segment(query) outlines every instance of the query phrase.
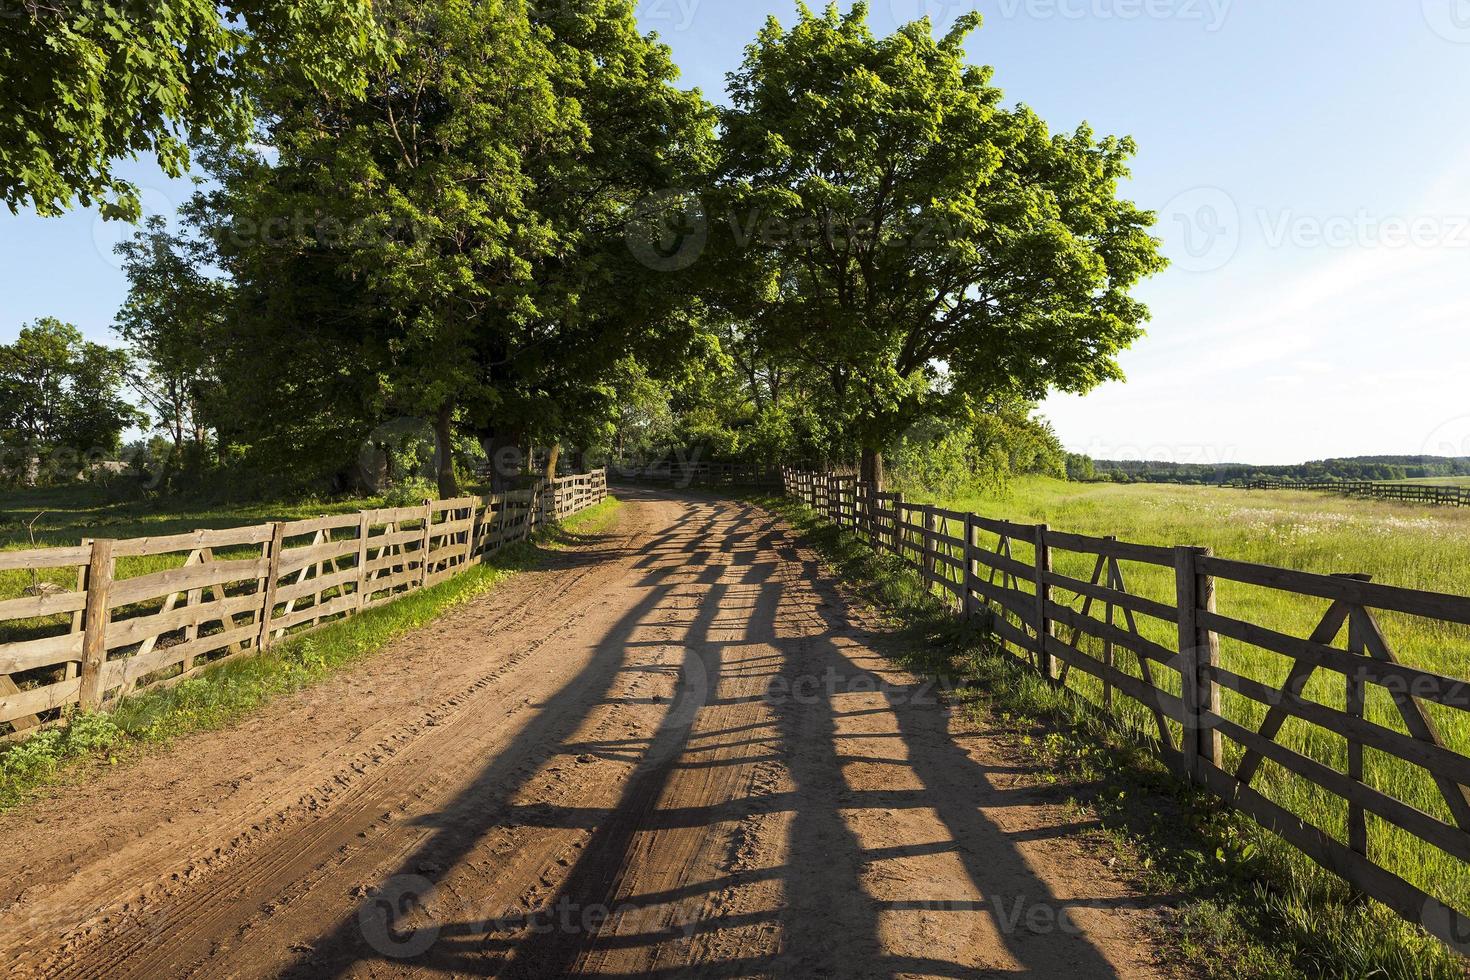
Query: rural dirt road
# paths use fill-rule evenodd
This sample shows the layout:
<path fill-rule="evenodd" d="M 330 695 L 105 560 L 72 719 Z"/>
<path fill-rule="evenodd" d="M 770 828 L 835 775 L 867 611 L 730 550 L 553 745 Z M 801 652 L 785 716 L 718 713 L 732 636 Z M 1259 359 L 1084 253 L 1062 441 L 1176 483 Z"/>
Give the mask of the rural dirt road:
<path fill-rule="evenodd" d="M 950 718 L 931 690 L 884 660 L 880 626 L 859 610 L 771 516 L 744 505 L 634 490 L 614 530 L 586 540 L 329 682 L 272 704 L 233 729 L 199 736 L 0 817 L 0 961 L 9 977 L 354 976 L 903 977 L 1160 977 L 1148 927 L 1155 912 L 1088 849 L 1085 821 L 1064 805 L 1066 786 L 1048 786 L 995 740 Z"/>

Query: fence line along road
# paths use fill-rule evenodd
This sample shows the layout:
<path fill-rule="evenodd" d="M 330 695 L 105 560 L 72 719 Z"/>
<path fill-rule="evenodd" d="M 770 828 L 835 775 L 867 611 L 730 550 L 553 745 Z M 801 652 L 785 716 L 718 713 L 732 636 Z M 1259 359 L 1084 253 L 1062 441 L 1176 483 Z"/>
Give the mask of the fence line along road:
<path fill-rule="evenodd" d="M 789 470 L 783 474 L 785 493 L 917 569 L 929 588 L 1055 684 L 1070 687 L 1145 735 L 1171 769 L 1219 796 L 1317 863 L 1462 952 L 1470 951 L 1470 920 L 1463 916 L 1464 892 L 1443 903 L 1400 875 L 1418 870 L 1421 855 L 1437 851 L 1470 866 L 1470 757 L 1466 756 L 1470 686 L 1463 680 L 1399 664 L 1381 627 L 1379 613 L 1430 620 L 1443 639 L 1456 639 L 1469 651 L 1470 598 L 1378 585 L 1361 576 L 1327 576 L 1217 558 L 1202 548 L 1145 546 L 905 502 L 900 494 L 879 492 L 850 475 Z M 1311 604 L 1316 627 L 1308 638 L 1296 638 L 1250 621 L 1255 612 L 1289 596 Z M 1292 810 L 1284 786 L 1299 779 L 1336 799 L 1334 820 Z M 1346 747 L 1344 772 L 1301 750 L 1303 733 Z M 1304 694 L 1313 674 L 1329 676 L 1342 708 Z M 1239 618 L 1220 614 L 1217 592 L 1228 584 L 1232 608 L 1249 610 Z M 1169 583 L 1150 597 L 1127 585 L 1142 578 Z M 1221 638 L 1245 656 L 1221 666 Z M 1374 778 L 1365 779 L 1364 749 L 1374 752 Z M 1249 661 L 1260 654 L 1277 669 L 1263 671 Z M 1384 756 L 1394 760 L 1393 780 L 1382 778 Z M 1251 673 L 1284 675 L 1283 683 L 1265 683 Z M 1458 745 L 1448 744 L 1440 731 L 1448 721 Z M 1286 745 L 1283 728 L 1299 736 Z M 1058 571 L 1059 558 L 1076 574 Z"/>
<path fill-rule="evenodd" d="M 761 486 L 778 487 L 782 485 L 782 473 L 779 468 L 756 464 L 724 463 L 710 463 L 706 462 L 679 464 L 666 461 L 652 464 L 630 463 L 613 464 L 613 475 L 622 480 L 664 483 L 679 486 Z"/>
<path fill-rule="evenodd" d="M 1260 480 L 1240 484 L 1241 488 L 1253 490 L 1293 490 L 1327 492 L 1363 498 L 1452 506 L 1470 506 L 1470 487 L 1376 482 L 1322 481 L 1299 482 Z"/>
<path fill-rule="evenodd" d="M 23 571 L 42 578 L 75 576 L 75 587 L 32 588 L 34 594 L 0 601 L 0 629 L 8 642 L 0 644 L 0 719 L 13 739 L 49 722 L 62 722 L 69 708 L 107 709 L 133 690 L 176 683 L 222 662 L 267 650 L 276 641 L 353 615 L 446 580 L 507 545 L 527 540 L 538 528 L 599 503 L 606 498 L 606 471 L 540 481 L 532 489 L 313 519 L 155 537 L 89 541 L 81 546 L 0 552 L 0 572 Z M 142 571 L 128 578 L 120 574 L 130 563 Z"/>

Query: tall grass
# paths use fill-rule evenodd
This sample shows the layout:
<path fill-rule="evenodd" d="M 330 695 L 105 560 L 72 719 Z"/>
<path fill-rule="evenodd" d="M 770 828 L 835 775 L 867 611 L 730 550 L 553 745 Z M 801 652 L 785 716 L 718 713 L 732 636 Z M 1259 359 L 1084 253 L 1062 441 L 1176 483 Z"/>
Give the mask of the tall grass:
<path fill-rule="evenodd" d="M 946 507 L 1029 524 L 1045 523 L 1055 529 L 1146 544 L 1206 546 L 1222 557 L 1325 574 L 1365 574 L 1382 583 L 1445 593 L 1470 595 L 1470 511 L 1341 498 L 1319 493 L 1146 485 L 1075 484 L 1029 477 L 1002 493 L 977 493 L 932 501 Z M 1470 866 L 1369 814 L 1368 820 L 1370 858 L 1452 907 L 1470 911 Z M 1390 613 L 1376 614 L 1399 662 L 1457 678 L 1470 678 L 1470 628 Z M 1299 637 L 1307 637 L 1326 613 L 1327 601 L 1237 583 L 1219 582 L 1218 602 L 1220 613 Z M 1251 784 L 1278 804 L 1345 841 L 1348 813 L 1346 802 L 1269 761 Z M 1424 769 L 1369 748 L 1364 753 L 1364 782 L 1450 824 L 1454 823 L 1443 797 Z M 1272 836 L 1262 834 L 1261 843 L 1284 868 L 1305 901 L 1341 902 L 1351 897 L 1348 887 Z M 1340 772 L 1346 772 L 1347 740 L 1321 728 L 1291 718 L 1278 736 L 1279 743 Z M 1221 642 L 1221 663 L 1226 669 L 1279 689 L 1292 665 L 1288 658 L 1226 638 Z M 1125 562 L 1129 591 L 1172 604 L 1175 588 L 1173 568 Z M 1428 704 L 1447 746 L 1470 756 L 1470 714 Z M 1340 709 L 1346 705 L 1346 684 L 1341 674 L 1318 670 L 1304 693 L 1309 699 Z M 1406 734 L 1405 724 L 1387 691 L 1368 685 L 1366 718 L 1382 726 Z M 1222 715 L 1250 729 L 1257 730 L 1268 708 L 1226 689 L 1222 694 Z M 1118 696 L 1111 713 L 1139 732 L 1157 735 L 1156 719 L 1139 704 Z M 1092 575 L 1094 557 L 1058 551 L 1052 556 L 1057 572 L 1086 581 Z M 1139 615 L 1138 628 L 1147 639 L 1177 649 L 1177 625 Z M 1102 702 L 1101 682 L 1073 670 L 1068 685 L 1094 703 Z M 1154 683 L 1179 694 L 1180 675 L 1153 665 Z M 1137 677 L 1141 672 L 1137 659 L 1118 649 L 1118 667 Z M 1224 766 L 1231 771 L 1245 752 L 1226 739 Z M 1076 644 L 1095 657 L 1101 655 L 1102 643 L 1083 635 Z M 1033 553 L 1022 547 L 1015 557 L 1030 562 Z"/>

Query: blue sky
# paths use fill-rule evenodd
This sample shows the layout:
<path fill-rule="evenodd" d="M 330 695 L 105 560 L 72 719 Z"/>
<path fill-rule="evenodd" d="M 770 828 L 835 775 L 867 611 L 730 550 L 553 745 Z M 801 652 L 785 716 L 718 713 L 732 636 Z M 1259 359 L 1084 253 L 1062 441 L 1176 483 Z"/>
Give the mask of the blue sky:
<path fill-rule="evenodd" d="M 1128 194 L 1160 215 L 1159 233 L 1175 265 L 1139 291 L 1155 313 L 1148 335 L 1122 358 L 1129 380 L 1080 397 L 1057 396 L 1043 406 L 1069 448 L 1101 457 L 1280 463 L 1336 455 L 1470 451 L 1470 95 L 1470 0 L 873 0 L 872 23 L 879 32 L 926 13 L 942 27 L 964 12 L 979 9 L 986 25 L 970 39 L 972 60 L 993 65 L 1008 102 L 1028 102 L 1058 130 L 1087 121 L 1100 133 L 1130 134 L 1141 144 Z M 44 315 L 61 316 L 103 340 L 126 288 L 109 247 L 127 230 L 79 211 L 56 220 L 0 213 L 0 337 L 12 338 L 22 322 Z M 783 0 L 640 0 L 640 21 L 672 47 L 688 83 L 720 99 L 725 77 L 768 14 L 790 22 L 794 5 Z M 188 181 L 168 181 L 142 160 L 128 168 L 145 189 L 145 210 L 167 213 L 188 197 Z"/>

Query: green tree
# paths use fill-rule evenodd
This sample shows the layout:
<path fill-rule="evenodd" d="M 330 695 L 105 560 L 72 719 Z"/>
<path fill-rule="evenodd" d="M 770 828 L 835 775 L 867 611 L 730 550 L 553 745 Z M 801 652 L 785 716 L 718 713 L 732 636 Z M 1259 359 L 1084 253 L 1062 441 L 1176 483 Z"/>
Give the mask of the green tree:
<path fill-rule="evenodd" d="M 114 173 L 115 161 L 148 152 L 170 176 L 181 176 L 189 162 L 187 138 L 210 132 L 235 140 L 248 132 L 250 90 L 264 77 L 287 79 L 300 86 L 356 87 L 360 66 L 378 54 L 369 0 L 154 0 L 9 0 L 0 19 L 0 178 L 0 197 L 13 212 L 26 205 L 45 216 L 63 212 L 75 201 L 98 204 L 104 216 L 137 219 L 137 188 Z"/>
<path fill-rule="evenodd" d="M 728 259 L 762 271 L 753 286 L 770 309 L 760 322 L 771 346 L 820 375 L 825 385 L 823 412 L 838 420 L 860 449 L 865 477 L 881 480 L 883 451 L 898 434 L 922 419 L 963 418 L 967 402 L 1009 397 L 1037 400 L 1052 388 L 1080 392 L 1121 375 L 1113 356 L 1139 336 L 1147 310 L 1129 295 L 1136 282 L 1164 265 L 1148 229 L 1154 217 L 1117 196 L 1134 144 L 1126 138 L 1096 139 L 1087 127 L 1057 136 L 1026 106 L 1003 109 L 989 69 L 966 64 L 963 43 L 981 18 L 965 16 L 939 40 L 926 19 L 905 26 L 892 36 L 877 39 L 867 27 L 867 4 L 859 3 L 844 15 L 833 5 L 819 16 L 803 5 L 791 31 L 769 20 L 731 80 L 731 108 L 722 116 L 726 180 L 710 198 L 717 214 L 728 208 L 732 238 L 722 248 Z"/>
<path fill-rule="evenodd" d="M 224 189 L 208 200 L 213 236 L 241 292 L 241 329 L 231 331 L 230 387 L 258 389 L 283 408 L 247 420 L 247 442 L 270 450 L 268 462 L 292 468 L 314 457 L 319 465 L 338 466 L 355 457 L 362 439 L 384 418 L 414 416 L 431 419 L 438 435 L 440 492 L 457 492 L 452 459 L 453 425 L 462 405 L 478 397 L 482 379 L 474 354 L 476 335 L 489 323 L 525 315 L 531 257 L 553 246 L 555 237 L 524 199 L 531 190 L 522 159 L 529 150 L 581 139 L 585 131 L 573 105 L 557 100 L 546 77 L 555 62 L 517 0 L 416 3 L 394 0 L 379 10 L 392 61 L 369 73 L 363 97 L 323 92 L 304 99 L 295 85 L 279 85 L 261 98 L 265 118 L 259 138 L 276 153 L 222 153 L 212 160 Z M 312 422 L 306 429 L 281 414 Z M 262 350 L 282 355 L 262 360 Z"/>
<path fill-rule="evenodd" d="M 115 329 L 126 342 L 133 359 L 131 385 L 153 417 L 151 422 L 168 432 L 173 446 L 168 460 L 176 468 L 187 454 L 195 466 L 202 464 L 209 437 L 212 410 L 220 400 L 216 356 L 224 337 L 224 326 L 233 291 L 228 282 L 207 272 L 207 244 L 193 237 L 171 233 L 164 218 L 155 215 L 128 240 L 117 246 L 129 284 L 129 295 L 116 317 Z"/>
<path fill-rule="evenodd" d="M 630 213 L 640 199 L 711 158 L 713 114 L 698 94 L 678 91 L 668 50 L 639 34 L 627 0 L 527 8 L 520 0 L 418 3 L 396 0 L 379 11 L 393 63 L 370 74 L 363 99 L 320 94 L 304 99 L 290 86 L 268 93 L 259 140 L 277 153 L 221 152 L 211 158 L 223 188 L 201 204 L 226 267 L 239 283 L 241 324 L 231 328 L 230 387 L 262 393 L 272 403 L 248 412 L 248 442 L 276 463 L 323 465 L 351 457 L 367 432 L 386 419 L 406 415 L 431 419 L 437 434 L 439 491 L 457 492 L 451 448 L 461 430 L 480 438 L 493 459 L 501 446 L 589 444 L 606 435 L 614 412 L 615 364 L 636 352 L 654 370 L 677 362 L 698 318 L 679 279 L 642 264 L 625 239 Z"/>
<path fill-rule="evenodd" d="M 140 419 L 138 412 L 122 398 L 121 391 L 127 380 L 128 358 L 124 352 L 86 341 L 75 326 L 48 317 L 22 327 L 14 344 L 0 345 L 0 428 L 13 460 L 21 465 L 26 482 L 35 482 L 41 463 L 49 457 L 58 467 L 75 470 L 99 455 L 117 452 L 122 432 Z"/>

